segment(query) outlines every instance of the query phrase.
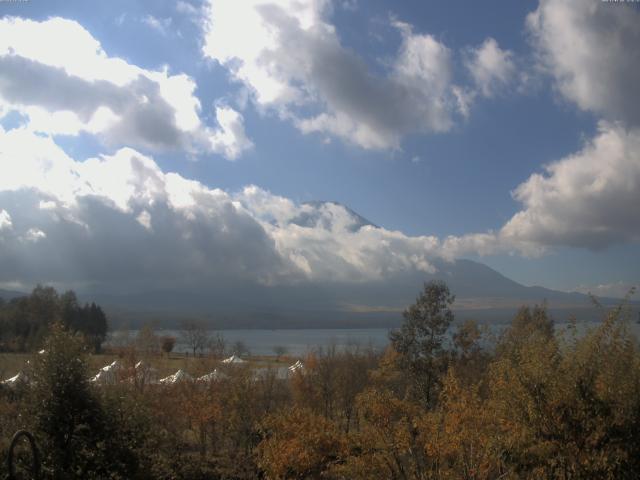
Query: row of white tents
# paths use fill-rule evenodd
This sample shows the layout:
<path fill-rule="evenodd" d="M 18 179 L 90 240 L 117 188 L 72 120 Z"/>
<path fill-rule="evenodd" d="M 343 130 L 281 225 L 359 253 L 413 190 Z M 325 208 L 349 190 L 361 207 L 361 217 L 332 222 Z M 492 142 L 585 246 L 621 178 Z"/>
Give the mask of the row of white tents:
<path fill-rule="evenodd" d="M 211 372 L 196 378 L 192 377 L 189 373 L 181 369 L 169 376 L 159 379 L 158 370 L 145 362 L 140 360 L 135 366 L 135 375 L 129 375 L 127 380 L 148 384 L 155 384 L 170 385 L 185 382 L 209 383 L 226 376 L 216 368 Z M 93 383 L 101 385 L 112 385 L 117 383 L 126 376 L 126 369 L 119 360 L 115 360 L 102 368 L 89 380 Z M 301 373 L 305 370 L 303 363 L 299 360 L 290 366 L 276 369 L 276 378 L 285 379 L 295 372 Z M 18 374 L 1 382 L 4 386 L 13 387 L 30 381 L 27 375 L 23 372 L 19 372 Z M 235 355 L 225 359 L 221 363 L 228 365 L 236 365 L 246 363 L 246 361 Z M 256 372 L 256 378 L 260 376 L 260 372 Z M 264 371 L 269 369 L 258 369 Z"/>
<path fill-rule="evenodd" d="M 144 383 L 170 385 L 186 382 L 209 383 L 225 377 L 225 373 L 215 369 L 211 372 L 195 378 L 181 368 L 173 374 L 163 378 L 158 379 L 158 373 L 156 369 L 140 361 L 135 367 L 136 374 L 136 378 Z M 116 383 L 119 376 L 119 370 L 122 368 L 117 360 L 112 363 L 102 368 L 98 374 L 90 381 L 102 384 L 112 384 Z M 299 360 L 290 366 L 276 369 L 276 377 L 280 379 L 286 379 L 295 372 L 302 373 L 304 370 L 304 364 Z M 246 361 L 235 355 L 232 356 L 222 361 L 223 364 L 230 365 L 234 365 L 246 363 Z M 270 369 L 257 369 L 254 377 L 258 378 L 266 372 Z"/>

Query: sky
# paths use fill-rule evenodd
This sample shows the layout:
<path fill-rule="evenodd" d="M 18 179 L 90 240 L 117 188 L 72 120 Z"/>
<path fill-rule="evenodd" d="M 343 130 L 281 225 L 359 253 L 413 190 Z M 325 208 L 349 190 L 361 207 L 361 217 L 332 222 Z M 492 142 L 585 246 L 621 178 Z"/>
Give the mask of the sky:
<path fill-rule="evenodd" d="M 438 260 L 465 258 L 481 261 L 522 284 L 619 296 L 640 282 L 640 13 L 638 3 L 589 0 L 398 2 L 375 0 L 255 0 L 62 2 L 0 1 L 0 288 L 27 288 L 39 282 L 75 288 L 172 288 L 252 281 L 264 285 L 380 281 L 407 272 L 434 272 Z M 352 211 L 372 222 L 364 226 Z"/>

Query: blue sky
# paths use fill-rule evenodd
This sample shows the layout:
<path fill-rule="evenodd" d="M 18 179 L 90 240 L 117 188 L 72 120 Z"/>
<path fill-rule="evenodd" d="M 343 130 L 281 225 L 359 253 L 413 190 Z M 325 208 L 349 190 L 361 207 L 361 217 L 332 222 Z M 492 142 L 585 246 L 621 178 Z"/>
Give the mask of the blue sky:
<path fill-rule="evenodd" d="M 609 4 L 598 1 L 545 0 L 538 2 L 263 1 L 237 9 L 238 2 L 203 2 L 0 2 L 3 37 L 0 52 L 12 69 L 0 70 L 0 123 L 4 128 L 0 157 L 4 171 L 19 171 L 16 148 L 37 137 L 54 157 L 65 154 L 65 172 L 42 175 L 46 187 L 17 174 L 0 188 L 0 234 L 4 231 L 14 262 L 0 282 L 7 286 L 30 285 L 39 274 L 49 281 L 76 286 L 115 278 L 97 268 L 81 275 L 51 265 L 39 272 L 15 259 L 34 250 L 58 252 L 49 229 L 64 231 L 60 219 L 91 229 L 96 217 L 84 218 L 83 202 L 92 194 L 138 222 L 118 229 L 143 227 L 152 238 L 134 240 L 162 243 L 154 209 L 166 196 L 141 189 L 122 200 L 119 192 L 127 185 L 100 185 L 96 173 L 79 166 L 91 157 L 103 157 L 102 176 L 128 154 L 128 170 L 113 170 L 114 177 L 137 175 L 135 155 L 144 156 L 158 175 L 174 172 L 225 195 L 223 201 L 240 208 L 236 214 L 250 216 L 265 233 L 278 267 L 259 266 L 265 282 L 381 278 L 402 269 L 428 269 L 429 257 L 478 259 L 520 283 L 567 290 L 578 288 L 616 295 L 638 282 L 640 226 L 640 164 L 638 108 L 640 13 L 634 4 Z M 339 229 L 342 212 L 321 211 L 331 219 L 329 230 L 307 232 L 288 227 L 310 199 L 340 201 L 385 230 L 354 239 Z M 91 37 L 99 46 L 101 58 L 118 59 L 128 65 L 126 79 L 119 81 L 112 64 L 96 64 L 105 71 L 87 72 L 72 61 L 93 52 L 75 53 L 75 45 L 87 45 Z M 69 111 L 86 124 L 100 105 L 109 107 L 114 117 L 89 127 L 63 125 L 54 112 Z M 12 198 L 24 191 L 40 191 L 38 212 L 29 213 Z M 243 244 L 235 252 L 205 248 L 199 256 L 218 266 L 217 256 L 246 258 Z M 172 102 L 161 88 L 179 75 L 179 99 Z M 69 32 L 69 51 L 49 57 L 63 32 Z M 52 178 L 82 178 L 89 189 L 66 183 L 49 188 Z M 39 68 L 41 84 L 18 81 L 28 68 Z M 176 141 L 144 132 L 152 123 Z M 200 212 L 207 227 L 218 229 L 217 217 Z M 72 80 L 77 97 L 58 94 Z M 171 211 L 188 207 L 169 201 Z M 41 216 L 55 210 L 57 220 Z M 327 253 L 314 245 L 325 242 Z"/>

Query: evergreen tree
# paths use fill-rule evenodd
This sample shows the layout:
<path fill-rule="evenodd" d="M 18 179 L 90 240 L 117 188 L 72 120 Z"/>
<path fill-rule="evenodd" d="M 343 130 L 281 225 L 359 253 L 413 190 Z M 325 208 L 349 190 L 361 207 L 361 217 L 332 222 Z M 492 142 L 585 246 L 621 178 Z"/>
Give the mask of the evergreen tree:
<path fill-rule="evenodd" d="M 61 324 L 55 323 L 51 328 L 51 335 L 45 340 L 44 353 L 36 357 L 33 372 L 33 414 L 35 430 L 42 445 L 45 466 L 56 480 L 112 478 L 130 478 L 136 468 L 136 459 L 126 447 L 122 447 L 117 440 L 117 425 L 110 419 L 102 408 L 89 383 L 85 352 L 85 344 L 81 338 L 66 331 Z"/>
<path fill-rule="evenodd" d="M 445 366 L 443 345 L 444 335 L 455 317 L 450 308 L 455 298 L 450 292 L 448 286 L 442 281 L 432 281 L 424 284 L 424 289 L 417 299 L 415 303 L 403 312 L 404 322 L 400 329 L 390 332 L 390 340 L 394 349 L 398 352 L 401 368 L 408 373 L 413 387 L 412 391 L 414 396 L 430 406 L 434 399 L 434 390 L 439 375 Z"/>

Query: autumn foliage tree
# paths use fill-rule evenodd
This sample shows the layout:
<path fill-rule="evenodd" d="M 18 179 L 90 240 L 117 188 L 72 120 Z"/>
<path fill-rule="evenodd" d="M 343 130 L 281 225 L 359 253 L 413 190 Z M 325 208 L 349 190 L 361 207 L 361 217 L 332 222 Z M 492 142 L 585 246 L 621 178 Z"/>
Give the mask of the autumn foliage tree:
<path fill-rule="evenodd" d="M 296 408 L 266 418 L 262 424 L 264 439 L 259 445 L 256 451 L 259 467 L 264 470 L 268 478 L 275 479 L 292 479 L 319 478 L 331 471 L 333 467 L 341 462 L 346 453 L 347 444 L 345 438 L 333 422 L 309 410 Z"/>

